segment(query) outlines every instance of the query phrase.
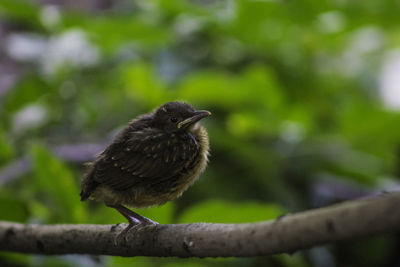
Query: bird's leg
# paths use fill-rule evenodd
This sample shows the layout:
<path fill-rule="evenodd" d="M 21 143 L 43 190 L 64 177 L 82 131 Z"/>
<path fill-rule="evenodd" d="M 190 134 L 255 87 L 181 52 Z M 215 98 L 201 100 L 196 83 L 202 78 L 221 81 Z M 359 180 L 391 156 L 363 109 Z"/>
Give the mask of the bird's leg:
<path fill-rule="evenodd" d="M 128 218 L 132 218 L 131 219 L 136 221 L 140 224 L 153 225 L 158 223 L 151 220 L 145 217 L 140 215 L 133 211 L 121 205 L 115 205 L 114 208 L 116 209 L 124 216 L 129 220 Z"/>
<path fill-rule="evenodd" d="M 115 209 L 118 211 L 128 220 L 129 224 L 116 238 L 115 240 L 115 244 L 117 245 L 119 240 L 122 239 L 126 240 L 126 237 L 129 232 L 133 229 L 137 228 L 139 226 L 154 225 L 158 224 L 158 223 L 151 220 L 134 212 L 131 210 L 119 204 L 115 205 L 109 204 L 106 203 L 107 206 Z"/>

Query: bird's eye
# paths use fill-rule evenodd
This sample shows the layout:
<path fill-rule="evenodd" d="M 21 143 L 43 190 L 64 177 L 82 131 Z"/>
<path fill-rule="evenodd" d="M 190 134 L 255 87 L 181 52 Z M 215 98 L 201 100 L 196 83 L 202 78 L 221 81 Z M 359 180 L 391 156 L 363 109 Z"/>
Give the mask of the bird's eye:
<path fill-rule="evenodd" d="M 178 119 L 176 117 L 172 117 L 171 116 L 170 121 L 174 123 L 178 122 Z"/>

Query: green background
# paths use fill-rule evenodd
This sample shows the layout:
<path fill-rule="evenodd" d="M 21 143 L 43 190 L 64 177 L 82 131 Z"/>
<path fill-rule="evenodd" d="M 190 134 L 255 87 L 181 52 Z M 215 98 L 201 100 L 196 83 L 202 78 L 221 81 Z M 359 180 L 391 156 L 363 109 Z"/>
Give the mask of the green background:
<path fill-rule="evenodd" d="M 161 223 L 218 222 L 253 222 L 271 219 L 283 214 L 306 210 L 368 195 L 399 188 L 400 135 L 399 112 L 382 99 L 383 77 L 400 44 L 399 1 L 354 0 L 308 1 L 217 0 L 191 1 L 178 0 L 138 1 L 121 0 L 51 1 L 0 0 L 0 82 L 0 158 L 0 220 L 46 224 L 70 223 L 113 224 L 126 221 L 117 212 L 100 204 L 79 201 L 80 180 L 85 170 L 84 163 L 89 161 L 109 143 L 115 133 L 137 115 L 148 112 L 167 101 L 182 100 L 200 109 L 210 110 L 213 115 L 203 121 L 209 132 L 211 147 L 211 158 L 206 172 L 181 198 L 163 206 L 137 211 L 141 214 Z M 289 255 L 250 258 L 204 259 L 95 257 L 70 255 L 49 257 L 0 252 L 0 266 L 329 266 L 398 266 L 400 241 L 397 235 L 359 239 L 334 245 L 323 246 Z"/>

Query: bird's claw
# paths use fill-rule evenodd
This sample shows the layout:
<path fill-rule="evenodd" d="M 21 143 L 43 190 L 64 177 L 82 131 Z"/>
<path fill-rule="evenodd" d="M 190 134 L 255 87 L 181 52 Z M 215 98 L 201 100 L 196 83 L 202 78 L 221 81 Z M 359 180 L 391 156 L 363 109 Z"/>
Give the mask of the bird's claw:
<path fill-rule="evenodd" d="M 158 223 L 149 219 L 146 218 L 146 220 L 144 220 L 138 223 L 132 223 L 128 225 L 128 226 L 117 235 L 114 241 L 115 246 L 117 246 L 122 243 L 121 242 L 121 241 L 126 242 L 128 241 L 127 237 L 138 230 L 148 226 L 153 226 L 158 225 Z"/>
<path fill-rule="evenodd" d="M 114 240 L 114 245 L 116 246 L 122 242 L 122 241 L 126 242 L 127 240 L 127 235 L 130 229 L 136 225 L 138 224 L 132 223 L 131 223 L 117 235 Z"/>

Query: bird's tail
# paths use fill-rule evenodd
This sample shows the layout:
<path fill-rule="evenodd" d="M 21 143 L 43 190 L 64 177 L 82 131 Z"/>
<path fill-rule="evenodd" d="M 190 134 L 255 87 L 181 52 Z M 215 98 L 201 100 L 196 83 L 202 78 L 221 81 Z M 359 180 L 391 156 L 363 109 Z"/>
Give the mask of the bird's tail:
<path fill-rule="evenodd" d="M 98 182 L 94 181 L 93 177 L 94 171 L 94 169 L 90 163 L 89 165 L 90 167 L 88 171 L 85 175 L 82 181 L 82 189 L 80 193 L 80 200 L 83 201 L 87 200 L 90 196 L 95 190 L 99 184 Z"/>
<path fill-rule="evenodd" d="M 80 200 L 83 201 L 87 200 L 90 196 L 91 193 L 86 192 L 82 190 L 80 193 Z"/>
<path fill-rule="evenodd" d="M 80 200 L 83 201 L 87 200 L 95 190 L 98 187 L 99 183 L 94 181 L 92 181 L 82 186 L 82 189 L 80 193 Z"/>

